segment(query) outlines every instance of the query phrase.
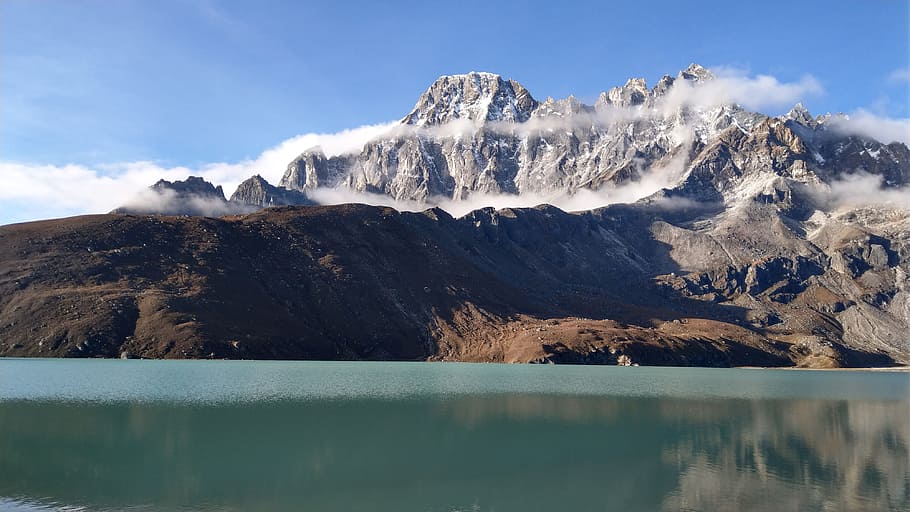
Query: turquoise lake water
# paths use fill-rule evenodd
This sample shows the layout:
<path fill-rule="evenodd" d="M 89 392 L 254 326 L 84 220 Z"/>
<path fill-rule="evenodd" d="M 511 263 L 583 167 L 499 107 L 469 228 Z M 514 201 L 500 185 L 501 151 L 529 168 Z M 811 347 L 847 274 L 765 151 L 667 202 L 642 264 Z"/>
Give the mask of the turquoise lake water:
<path fill-rule="evenodd" d="M 910 373 L 421 363 L 321 362 L 53 360 L 0 360 L 0 511 L 409 511 L 432 512 L 475 511 L 840 511 L 910 510 Z"/>

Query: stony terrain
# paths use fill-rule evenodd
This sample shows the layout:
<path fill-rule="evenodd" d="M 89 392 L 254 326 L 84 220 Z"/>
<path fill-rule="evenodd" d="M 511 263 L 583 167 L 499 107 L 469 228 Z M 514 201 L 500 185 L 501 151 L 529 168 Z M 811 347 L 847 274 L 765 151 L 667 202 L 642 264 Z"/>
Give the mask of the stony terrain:
<path fill-rule="evenodd" d="M 816 367 L 882 365 L 908 361 L 905 273 L 906 247 L 877 233 L 830 228 L 813 242 L 800 238 L 762 257 L 744 257 L 743 252 L 777 237 L 785 225 L 769 221 L 747 241 L 725 233 L 723 223 L 707 231 L 676 226 L 686 214 L 640 203 L 574 214 L 545 206 L 532 209 L 480 210 L 457 220 L 437 208 L 414 214 L 361 205 L 286 207 L 226 218 L 100 215 L 0 227 L 0 355 L 83 357 L 377 359 L 689 365 L 804 365 Z M 749 216 L 778 216 L 775 205 L 754 204 Z M 891 227 L 905 229 L 906 217 L 889 220 Z"/>

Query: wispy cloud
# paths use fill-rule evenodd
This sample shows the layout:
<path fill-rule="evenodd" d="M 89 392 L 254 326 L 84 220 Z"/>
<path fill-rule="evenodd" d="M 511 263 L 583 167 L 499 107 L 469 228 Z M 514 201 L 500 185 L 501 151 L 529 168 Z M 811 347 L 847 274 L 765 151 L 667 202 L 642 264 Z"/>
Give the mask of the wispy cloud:
<path fill-rule="evenodd" d="M 305 150 L 319 147 L 327 157 L 359 152 L 366 142 L 387 132 L 397 125 L 396 121 L 364 126 L 335 133 L 310 133 L 296 136 L 281 143 L 265 151 L 256 160 L 241 163 L 247 168 L 255 170 L 272 183 L 277 183 L 291 161 L 298 156 Z"/>
<path fill-rule="evenodd" d="M 122 205 L 160 179 L 181 180 L 191 175 L 200 176 L 211 182 L 222 185 L 228 195 L 244 180 L 257 172 L 274 184 L 279 181 L 289 162 L 305 150 L 320 146 L 328 157 L 358 151 L 369 140 L 389 129 L 393 123 L 386 123 L 361 127 L 336 133 L 323 134 L 313 133 L 296 136 L 262 152 L 256 159 L 233 163 L 211 163 L 196 167 L 175 166 L 169 167 L 146 161 L 142 161 L 90 166 L 72 164 L 62 166 L 8 162 L 0 162 L 0 174 L 3 178 L 4 186 L 0 188 L 0 224 L 34 219 L 77 214 L 106 212 Z"/>
<path fill-rule="evenodd" d="M 910 82 L 910 68 L 900 68 L 891 72 L 888 77 L 888 81 L 892 83 L 901 83 Z"/>
<path fill-rule="evenodd" d="M 868 111 L 861 109 L 848 116 L 832 118 L 830 122 L 832 127 L 839 132 L 849 135 L 857 135 L 877 140 L 884 143 L 899 142 L 910 145 L 910 118 L 893 118 L 878 116 Z"/>
<path fill-rule="evenodd" d="M 559 191 L 547 194 L 541 193 L 526 193 L 522 195 L 475 193 L 464 199 L 454 200 L 448 197 L 431 197 L 425 202 L 398 200 L 389 196 L 355 191 L 350 189 L 318 189 L 309 193 L 309 197 L 320 204 L 362 203 L 378 206 L 389 206 L 401 211 L 421 211 L 436 205 L 454 216 L 459 217 L 480 208 L 491 207 L 498 209 L 532 207 L 543 204 L 549 204 L 567 211 L 585 211 L 619 203 L 631 203 L 649 196 L 676 183 L 685 172 L 687 160 L 686 151 L 681 151 L 650 167 L 639 166 L 638 173 L 642 176 L 640 180 L 620 185 L 606 185 L 596 190 L 583 189 L 572 193 L 568 191 Z"/>
<path fill-rule="evenodd" d="M 824 89 L 819 81 L 811 75 L 806 75 L 794 82 L 782 82 L 773 76 L 765 75 L 748 76 L 745 71 L 732 68 L 714 68 L 717 78 L 711 81 L 695 84 L 677 81 L 667 95 L 664 104 L 669 108 L 685 105 L 706 106 L 728 103 L 737 103 L 750 110 L 759 111 L 791 106 L 809 97 L 824 94 Z"/>
<path fill-rule="evenodd" d="M 232 203 L 227 203 L 215 198 L 193 196 L 189 197 L 180 197 L 175 191 L 167 189 L 157 190 L 146 188 L 126 201 L 126 203 L 121 206 L 128 211 L 140 213 L 149 212 L 153 213 L 162 211 L 175 212 L 181 212 L 188 215 L 221 216 L 232 214 L 249 213 L 258 209 L 252 206 Z"/>
<path fill-rule="evenodd" d="M 884 188 L 882 177 L 865 173 L 857 173 L 845 177 L 828 185 L 812 189 L 820 206 L 828 210 L 849 209 L 871 206 L 887 206 L 904 209 L 910 209 L 910 188 Z"/>

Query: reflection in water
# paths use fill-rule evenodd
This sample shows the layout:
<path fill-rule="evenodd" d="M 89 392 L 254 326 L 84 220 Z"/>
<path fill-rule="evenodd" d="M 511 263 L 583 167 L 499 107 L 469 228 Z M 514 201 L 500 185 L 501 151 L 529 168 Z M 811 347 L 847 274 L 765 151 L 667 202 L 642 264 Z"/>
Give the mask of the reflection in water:
<path fill-rule="evenodd" d="M 506 394 L 393 400 L 322 400 L 210 405 L 154 403 L 149 404 L 0 402 L 0 497 L 0 507 L 34 511 L 39 502 L 86 506 L 91 510 L 362 510 L 417 511 L 492 510 L 899 510 L 907 507 L 910 482 L 910 401 L 880 401 L 684 399 L 593 397 Z"/>
<path fill-rule="evenodd" d="M 665 459 L 680 468 L 679 487 L 664 503 L 665 510 L 742 510 L 745 505 L 751 510 L 902 510 L 907 508 L 910 488 L 910 406 L 907 402 L 789 401 L 780 403 L 751 402 L 739 418 L 732 417 L 722 404 L 702 403 L 683 411 L 679 404 L 666 404 L 662 407 L 665 418 L 678 419 L 683 416 L 701 420 L 704 426 L 694 435 L 679 440 L 665 450 Z"/>

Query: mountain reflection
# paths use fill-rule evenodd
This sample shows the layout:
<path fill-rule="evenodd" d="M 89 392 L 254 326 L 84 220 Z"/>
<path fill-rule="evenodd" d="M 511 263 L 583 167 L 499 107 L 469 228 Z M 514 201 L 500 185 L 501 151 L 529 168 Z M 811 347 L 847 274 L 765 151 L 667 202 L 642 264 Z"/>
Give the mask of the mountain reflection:
<path fill-rule="evenodd" d="M 664 502 L 664 510 L 826 510 L 898 510 L 907 508 L 910 488 L 910 406 L 907 402 L 813 401 L 787 401 L 783 402 L 751 402 L 733 414 L 725 403 L 661 404 L 662 416 L 672 421 L 696 421 L 704 425 L 666 448 L 663 459 L 679 468 L 679 487 Z"/>
<path fill-rule="evenodd" d="M 106 510 L 140 507 L 144 510 L 412 510 L 416 511 L 639 510 L 899 510 L 907 507 L 910 478 L 910 403 L 903 401 L 712 400 L 495 394 L 398 400 L 324 400 L 210 405 L 170 404 L 0 402 L 0 504 L 53 503 Z"/>

